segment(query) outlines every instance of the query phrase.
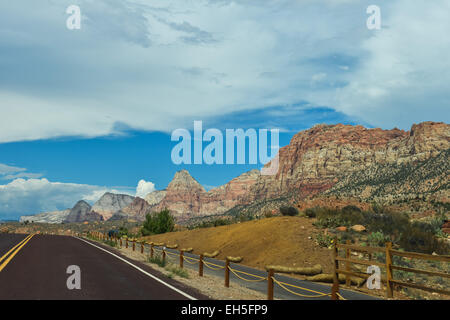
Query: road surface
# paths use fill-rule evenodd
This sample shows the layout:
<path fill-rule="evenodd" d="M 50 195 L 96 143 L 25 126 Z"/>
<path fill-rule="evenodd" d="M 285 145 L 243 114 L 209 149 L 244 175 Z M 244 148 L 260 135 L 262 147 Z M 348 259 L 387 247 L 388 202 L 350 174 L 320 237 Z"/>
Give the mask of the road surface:
<path fill-rule="evenodd" d="M 0 299 L 89 299 L 181 300 L 208 299 L 200 293 L 160 274 L 144 264 L 136 262 L 122 256 L 115 256 L 82 240 L 67 236 L 37 235 L 32 236 L 11 234 L 0 234 Z M 80 271 L 80 283 L 81 289 L 69 289 L 67 285 L 68 278 L 74 273 L 67 273 L 67 268 L 72 265 L 78 266 Z"/>

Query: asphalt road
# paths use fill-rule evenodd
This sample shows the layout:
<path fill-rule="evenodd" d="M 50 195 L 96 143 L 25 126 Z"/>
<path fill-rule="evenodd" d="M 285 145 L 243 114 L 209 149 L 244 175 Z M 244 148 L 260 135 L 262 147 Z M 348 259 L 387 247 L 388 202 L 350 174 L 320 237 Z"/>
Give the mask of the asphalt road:
<path fill-rule="evenodd" d="M 0 299 L 37 299 L 41 300 L 54 299 L 99 299 L 170 300 L 208 299 L 207 297 L 188 287 L 164 276 L 145 265 L 122 256 L 118 257 L 77 238 L 65 236 L 35 235 L 23 243 L 19 244 L 28 235 L 0 234 Z M 72 265 L 80 267 L 80 283 L 81 289 L 68 289 L 66 280 L 74 274 L 67 272 L 67 268 Z"/>

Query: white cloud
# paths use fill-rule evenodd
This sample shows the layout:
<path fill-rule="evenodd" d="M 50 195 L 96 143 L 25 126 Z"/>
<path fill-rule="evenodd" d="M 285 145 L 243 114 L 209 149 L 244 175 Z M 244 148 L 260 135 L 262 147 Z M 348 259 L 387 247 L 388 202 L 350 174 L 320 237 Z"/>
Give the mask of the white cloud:
<path fill-rule="evenodd" d="M 79 184 L 69 183 L 51 182 L 45 178 L 39 179 L 26 179 L 18 178 L 5 185 L 0 185 L 0 219 L 15 219 L 23 215 L 30 215 L 45 212 L 60 210 L 73 207 L 77 201 L 82 199 L 92 203 L 97 200 L 106 192 L 123 193 L 127 193 L 127 190 L 119 190 L 107 187 Z"/>
<path fill-rule="evenodd" d="M 141 198 L 145 198 L 146 195 L 156 190 L 155 188 L 155 184 L 151 182 L 148 182 L 144 180 L 140 180 L 138 183 L 136 190 L 136 196 Z"/>
<path fill-rule="evenodd" d="M 382 31 L 369 31 L 366 27 L 366 8 L 372 1 L 341 0 L 277 1 L 204 1 L 155 0 L 150 7 L 147 1 L 100 1 L 79 1 L 83 17 L 81 30 L 71 32 L 65 28 L 65 9 L 70 1 L 51 2 L 45 5 L 35 2 L 27 3 L 27 11 L 20 2 L 0 3 L 0 46 L 8 50 L 0 50 L 0 142 L 41 139 L 72 135 L 88 137 L 117 133 L 120 127 L 168 132 L 175 128 L 191 126 L 194 119 L 206 120 L 232 112 L 276 106 L 289 106 L 301 101 L 331 107 L 369 123 L 388 127 L 397 126 L 407 128 L 414 122 L 426 120 L 448 120 L 449 95 L 447 90 L 450 68 L 446 54 L 450 51 L 449 38 L 444 36 L 449 29 L 448 0 L 425 1 L 379 0 L 382 13 Z"/>
<path fill-rule="evenodd" d="M 10 166 L 3 164 L 0 163 L 0 175 L 11 174 L 19 172 L 27 171 L 25 170 L 27 169 L 18 167 Z"/>
<path fill-rule="evenodd" d="M 26 173 L 27 169 L 3 164 L 0 163 L 0 179 L 3 180 L 12 180 L 18 178 L 39 178 L 43 175 L 39 173 L 33 173 L 27 172 Z"/>
<path fill-rule="evenodd" d="M 382 29 L 374 32 L 359 45 L 365 52 L 358 67 L 347 75 L 348 85 L 327 94 L 319 98 L 313 94 L 311 100 L 330 105 L 340 111 L 360 118 L 374 125 L 390 128 L 395 127 L 408 128 L 412 123 L 430 120 L 450 122 L 450 92 L 447 87 L 450 82 L 450 61 L 447 56 L 450 49 L 450 38 L 445 36 L 450 28 L 450 21 L 447 16 L 450 11 L 450 2 L 446 0 L 432 1 L 416 1 L 398 0 L 382 5 Z"/>

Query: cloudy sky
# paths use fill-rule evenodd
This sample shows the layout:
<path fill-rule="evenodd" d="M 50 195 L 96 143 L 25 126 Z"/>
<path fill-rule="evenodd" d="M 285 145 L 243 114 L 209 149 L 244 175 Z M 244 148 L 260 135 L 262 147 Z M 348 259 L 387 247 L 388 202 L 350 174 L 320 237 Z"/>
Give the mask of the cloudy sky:
<path fill-rule="evenodd" d="M 81 198 L 92 202 L 106 190 L 142 195 L 152 190 L 165 188 L 175 172 L 182 167 L 172 164 L 170 133 L 177 128 L 192 130 L 193 120 L 202 120 L 205 128 L 277 128 L 281 129 L 280 144 L 285 146 L 294 133 L 318 123 L 350 123 L 373 127 L 410 129 L 411 124 L 429 120 L 449 122 L 450 40 L 448 36 L 450 4 L 449 0 L 391 0 L 387 1 L 325 0 L 230 1 L 226 0 L 97 0 L 69 1 L 19 0 L 0 3 L 0 219 L 12 219 L 22 215 L 70 207 Z M 207 188 L 220 185 L 253 166 L 216 166 L 184 166 Z M 369 30 L 366 25 L 367 7 L 375 3 L 381 8 L 381 30 Z M 68 30 L 66 8 L 74 4 L 81 8 L 81 30 Z"/>

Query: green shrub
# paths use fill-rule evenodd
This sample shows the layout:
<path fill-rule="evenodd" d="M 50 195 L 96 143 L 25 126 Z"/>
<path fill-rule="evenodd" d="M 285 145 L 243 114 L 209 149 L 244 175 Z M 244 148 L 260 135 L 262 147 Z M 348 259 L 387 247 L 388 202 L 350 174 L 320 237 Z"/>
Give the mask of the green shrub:
<path fill-rule="evenodd" d="M 159 255 L 154 255 L 156 256 L 150 257 L 148 258 L 148 262 L 156 264 L 160 267 L 165 267 L 167 263 L 165 259 L 164 261 Z"/>
<path fill-rule="evenodd" d="M 290 206 L 283 206 L 279 208 L 280 212 L 283 216 L 294 216 L 298 215 L 299 212 L 297 208 Z"/>
<path fill-rule="evenodd" d="M 412 251 L 430 254 L 434 252 L 438 254 L 447 255 L 450 253 L 450 248 L 448 244 L 440 240 L 433 235 L 435 234 L 422 230 L 417 224 L 415 225 L 411 224 L 402 234 L 399 241 L 400 246 L 407 251 Z"/>
<path fill-rule="evenodd" d="M 349 226 L 349 225 L 348 221 L 345 220 L 340 217 L 336 216 L 338 217 L 333 217 L 321 218 L 314 222 L 313 225 L 320 228 L 335 228 L 341 226 Z"/>
<path fill-rule="evenodd" d="M 327 234 L 320 233 L 316 236 L 316 240 L 319 246 L 324 247 L 329 247 L 332 245 L 333 241 L 333 237 Z"/>
<path fill-rule="evenodd" d="M 116 242 L 111 240 L 104 240 L 103 242 L 108 245 L 112 247 L 116 247 Z"/>
<path fill-rule="evenodd" d="M 406 229 L 410 223 L 409 218 L 406 214 L 400 213 L 387 213 L 375 214 L 368 212 L 370 213 L 364 213 L 364 218 L 361 224 L 365 225 L 369 231 L 375 232 L 378 231 L 382 232 L 383 234 L 392 236 L 397 239 Z"/>
<path fill-rule="evenodd" d="M 266 218 L 270 218 L 274 216 L 271 211 L 265 211 L 264 214 L 265 219 Z"/>
<path fill-rule="evenodd" d="M 375 232 L 372 232 L 367 238 L 368 243 L 369 241 L 370 246 L 377 246 L 381 247 L 386 245 L 384 244 L 389 241 L 390 241 L 390 237 L 385 235 L 383 232 L 379 231 Z"/>
<path fill-rule="evenodd" d="M 177 275 L 183 278 L 189 278 L 189 274 L 188 274 L 187 270 L 174 266 L 167 266 L 165 269 L 169 271 L 173 274 Z"/>
<path fill-rule="evenodd" d="M 129 233 L 128 229 L 122 226 L 122 227 L 119 228 L 118 233 L 118 237 L 120 238 L 124 236 L 128 236 L 129 234 Z"/>
<path fill-rule="evenodd" d="M 226 219 L 219 219 L 221 218 L 217 219 L 213 221 L 213 225 L 214 227 L 228 225 L 232 222 L 231 221 Z"/>
<path fill-rule="evenodd" d="M 339 240 L 341 243 L 345 243 L 348 239 L 349 240 L 353 243 L 355 243 L 355 241 L 352 234 L 349 232 L 344 232 L 340 235 Z"/>
<path fill-rule="evenodd" d="M 159 234 L 173 231 L 175 224 L 173 216 L 172 216 L 167 208 L 159 212 L 146 215 L 146 220 L 141 228 L 141 232 L 143 236 L 155 234 Z"/>
<path fill-rule="evenodd" d="M 310 218 L 312 218 L 316 217 L 316 209 L 314 208 L 309 208 L 305 210 L 305 215 Z"/>

